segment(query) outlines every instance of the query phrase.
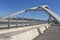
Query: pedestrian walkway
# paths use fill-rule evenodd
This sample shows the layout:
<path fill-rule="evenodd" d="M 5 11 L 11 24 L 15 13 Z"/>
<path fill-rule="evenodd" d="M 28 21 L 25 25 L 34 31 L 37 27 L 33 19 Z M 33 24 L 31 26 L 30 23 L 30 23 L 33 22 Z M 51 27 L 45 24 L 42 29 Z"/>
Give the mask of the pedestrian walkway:
<path fill-rule="evenodd" d="M 60 40 L 60 26 L 52 26 L 52 27 L 45 31 L 43 35 L 40 34 L 37 38 L 33 39 L 36 40 Z"/>

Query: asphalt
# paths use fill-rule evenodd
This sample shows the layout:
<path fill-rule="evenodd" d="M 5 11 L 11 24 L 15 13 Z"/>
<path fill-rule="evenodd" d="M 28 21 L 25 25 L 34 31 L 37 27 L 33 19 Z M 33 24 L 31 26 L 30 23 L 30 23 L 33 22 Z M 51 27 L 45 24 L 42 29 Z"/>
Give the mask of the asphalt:
<path fill-rule="evenodd" d="M 39 36 L 32 40 L 60 40 L 60 26 L 51 26 L 51 28 L 49 28 L 49 29 L 45 31 L 43 35 L 40 34 Z"/>

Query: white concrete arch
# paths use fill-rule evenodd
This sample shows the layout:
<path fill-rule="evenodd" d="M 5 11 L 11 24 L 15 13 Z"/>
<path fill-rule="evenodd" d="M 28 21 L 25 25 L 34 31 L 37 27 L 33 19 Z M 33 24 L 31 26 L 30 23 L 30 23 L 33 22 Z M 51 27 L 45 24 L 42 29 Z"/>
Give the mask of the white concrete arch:
<path fill-rule="evenodd" d="M 40 10 L 44 11 L 43 10 L 47 12 L 48 12 L 49 16 L 50 14 L 60 25 L 60 18 L 57 14 L 50 10 L 48 6 L 46 5 L 42 5 L 44 6 L 39 6 L 27 9 L 28 10 L 23 10 L 16 13 L 9 15 L 12 16 L 13 16 L 17 15 L 21 13 L 23 13 L 27 11 L 42 11 Z M 7 17 L 3 17 L 2 19 L 8 18 L 9 16 L 5 16 Z"/>

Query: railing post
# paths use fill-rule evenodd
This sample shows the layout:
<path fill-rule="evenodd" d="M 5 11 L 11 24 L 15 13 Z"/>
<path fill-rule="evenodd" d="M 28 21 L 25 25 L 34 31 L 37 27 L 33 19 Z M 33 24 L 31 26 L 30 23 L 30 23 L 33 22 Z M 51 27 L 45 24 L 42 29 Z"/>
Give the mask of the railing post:
<path fill-rule="evenodd" d="M 22 17 L 21 25 L 23 28 L 23 19 Z"/>
<path fill-rule="evenodd" d="M 18 27 L 18 15 L 16 18 L 16 27 Z"/>
<path fill-rule="evenodd" d="M 8 30 L 10 27 L 10 15 L 9 13 L 8 22 Z"/>

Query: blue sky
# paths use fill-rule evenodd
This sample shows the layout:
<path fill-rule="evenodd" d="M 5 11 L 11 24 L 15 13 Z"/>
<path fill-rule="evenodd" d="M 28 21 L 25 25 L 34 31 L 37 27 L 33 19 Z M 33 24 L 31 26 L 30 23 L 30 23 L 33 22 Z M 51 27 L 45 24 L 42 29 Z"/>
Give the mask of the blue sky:
<path fill-rule="evenodd" d="M 11 14 L 22 10 L 30 8 L 35 6 L 44 5 L 48 5 L 52 11 L 53 11 L 60 16 L 60 0 L 0 0 L 0 16 L 5 16 L 9 14 L 10 13 Z M 37 13 L 36 17 L 37 15 L 36 19 L 38 16 L 37 17 L 38 14 L 41 15 L 41 14 Z M 33 16 L 32 12 L 30 15 Z M 46 18 L 48 17 L 44 14 Z M 44 12 L 43 11 L 43 13 L 44 13 Z"/>

